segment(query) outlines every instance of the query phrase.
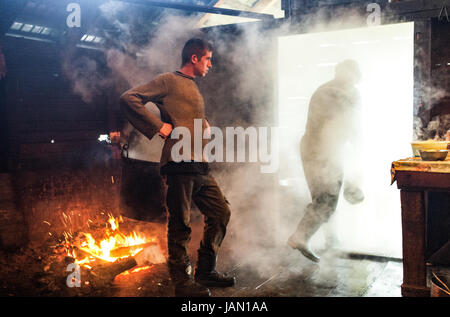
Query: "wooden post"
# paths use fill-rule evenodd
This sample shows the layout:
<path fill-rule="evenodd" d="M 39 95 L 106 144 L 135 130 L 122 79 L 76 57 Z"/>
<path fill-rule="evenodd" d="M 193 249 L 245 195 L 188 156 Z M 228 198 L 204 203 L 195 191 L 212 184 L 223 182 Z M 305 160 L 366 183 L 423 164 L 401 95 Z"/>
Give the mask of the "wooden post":
<path fill-rule="evenodd" d="M 426 297 L 430 296 L 430 291 L 426 284 L 425 247 L 426 249 L 425 238 L 425 212 L 424 191 L 413 191 L 401 190 L 402 228 L 403 262 L 403 283 L 401 287 L 402 296 L 411 296 Z"/>

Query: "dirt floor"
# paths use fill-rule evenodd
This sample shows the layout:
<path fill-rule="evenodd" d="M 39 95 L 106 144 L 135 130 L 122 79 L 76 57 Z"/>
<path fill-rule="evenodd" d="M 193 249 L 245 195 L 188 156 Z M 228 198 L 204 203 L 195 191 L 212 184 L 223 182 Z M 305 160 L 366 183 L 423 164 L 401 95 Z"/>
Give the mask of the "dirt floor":
<path fill-rule="evenodd" d="M 316 264 L 308 260 L 295 251 L 286 246 L 278 249 L 275 256 L 271 248 L 255 250 L 237 258 L 233 256 L 232 249 L 237 247 L 231 238 L 229 243 L 224 242 L 219 256 L 218 270 L 236 276 L 237 283 L 234 287 L 224 289 L 212 288 L 211 292 L 214 297 L 358 297 L 366 296 L 373 297 L 400 297 L 400 286 L 402 282 L 402 263 L 385 259 L 356 258 L 331 250 L 321 254 L 321 264 Z M 60 237 L 51 236 L 45 241 L 28 245 L 13 253 L 1 252 L 0 257 L 0 296 L 9 297 L 25 296 L 54 297 L 171 297 L 175 294 L 165 264 L 151 265 L 140 272 L 134 267 L 110 280 L 103 280 L 99 283 L 92 274 L 92 270 L 81 268 L 81 287 L 67 287 L 67 279 L 71 272 L 66 268 L 74 259 L 67 256 Z M 166 223 L 138 223 L 129 221 L 121 226 L 127 231 L 127 226 L 156 237 L 163 253 L 167 256 L 165 231 Z M 193 222 L 193 234 L 190 251 L 191 260 L 195 264 L 195 255 L 201 236 L 203 223 L 200 218 Z M 264 266 L 255 267 L 255 259 L 272 259 Z"/>

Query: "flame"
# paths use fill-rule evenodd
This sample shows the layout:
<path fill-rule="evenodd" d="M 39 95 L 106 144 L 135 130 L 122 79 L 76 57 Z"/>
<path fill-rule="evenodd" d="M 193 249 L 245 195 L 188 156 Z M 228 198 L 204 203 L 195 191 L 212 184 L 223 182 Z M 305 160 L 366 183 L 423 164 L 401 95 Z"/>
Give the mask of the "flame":
<path fill-rule="evenodd" d="M 74 249 L 68 250 L 68 255 L 76 258 L 75 263 L 89 268 L 89 264 L 97 259 L 109 262 L 113 262 L 120 258 L 124 258 L 129 256 L 133 256 L 144 249 L 142 248 L 132 248 L 125 254 L 118 256 L 111 254 L 114 250 L 121 248 L 137 246 L 156 241 L 154 238 L 149 239 L 144 236 L 133 231 L 130 235 L 126 235 L 119 231 L 119 222 L 123 222 L 122 217 L 116 218 L 110 214 L 107 223 L 104 238 L 98 241 L 89 233 L 83 233 L 84 240 L 77 246 L 78 249 L 89 255 L 80 258 Z M 66 242 L 68 238 L 66 235 Z"/>
<path fill-rule="evenodd" d="M 142 267 L 138 267 L 130 271 L 131 270 L 127 270 L 116 276 L 120 278 L 121 277 L 135 273 L 143 271 L 146 271 L 150 269 L 152 267 L 150 266 L 140 266 Z"/>

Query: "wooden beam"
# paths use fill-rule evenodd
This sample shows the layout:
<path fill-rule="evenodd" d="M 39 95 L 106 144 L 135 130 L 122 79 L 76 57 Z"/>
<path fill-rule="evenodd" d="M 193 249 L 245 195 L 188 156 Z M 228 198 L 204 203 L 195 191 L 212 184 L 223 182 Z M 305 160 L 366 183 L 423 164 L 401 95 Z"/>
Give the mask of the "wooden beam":
<path fill-rule="evenodd" d="M 381 7 L 381 12 L 384 19 L 391 20 L 394 18 L 411 20 L 438 17 L 441 13 L 442 9 L 446 7 L 448 12 L 450 12 L 450 0 L 420 0 L 388 2 L 387 0 L 377 2 Z M 313 5 L 305 6 L 305 0 L 286 0 L 290 3 L 289 7 L 292 9 L 291 16 L 298 16 L 307 15 L 315 12 L 320 9 L 322 12 L 328 10 L 332 13 L 338 10 L 356 8 L 365 9 L 369 3 L 373 3 L 373 1 L 366 0 L 362 1 L 344 1 L 332 3 L 317 2 Z"/>
<path fill-rule="evenodd" d="M 265 14 L 246 11 L 228 9 L 215 7 L 194 5 L 189 5 L 171 2 L 165 2 L 142 0 L 121 0 L 119 1 L 143 5 L 153 6 L 160 7 L 183 10 L 185 11 L 210 13 L 233 16 L 251 18 L 262 20 L 273 20 L 274 16 L 269 14 Z"/>

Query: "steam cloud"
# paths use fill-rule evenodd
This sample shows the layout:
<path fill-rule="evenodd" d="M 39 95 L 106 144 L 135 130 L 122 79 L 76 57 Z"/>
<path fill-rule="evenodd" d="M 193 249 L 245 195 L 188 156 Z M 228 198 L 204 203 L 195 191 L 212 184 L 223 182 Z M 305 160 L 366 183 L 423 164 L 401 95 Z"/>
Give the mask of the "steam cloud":
<path fill-rule="evenodd" d="M 286 241 L 300 219 L 305 206 L 309 203 L 311 198 L 307 192 L 293 192 L 287 186 L 284 193 L 274 189 L 279 185 L 276 174 L 261 174 L 258 164 L 227 164 L 214 166 L 214 175 L 231 204 L 232 215 L 222 252 L 229 252 L 237 263 L 245 263 L 263 277 L 270 277 L 274 267 L 284 267 L 288 270 L 301 271 L 306 259 L 286 246 Z M 212 125 L 223 126 L 275 126 L 274 115 L 273 77 L 276 72 L 276 57 L 275 52 L 277 35 L 288 33 L 290 26 L 284 25 L 275 30 L 268 30 L 257 24 L 238 27 L 239 36 L 225 33 L 218 30 L 212 30 L 207 35 L 213 39 L 219 60 L 213 66 L 212 72 L 204 79 L 199 79 L 199 85 L 205 99 L 207 116 Z M 74 90 L 81 95 L 85 101 L 90 101 L 97 92 L 117 81 L 118 77 L 125 79 L 129 87 L 145 83 L 159 73 L 176 70 L 179 66 L 181 49 L 186 40 L 200 32 L 194 27 L 199 18 L 174 17 L 168 16 L 161 24 L 150 43 L 144 47 L 136 47 L 129 44 L 130 30 L 129 25 L 117 21 L 117 14 L 121 9 L 121 4 L 108 3 L 102 6 L 103 15 L 121 30 L 121 49 L 110 49 L 106 52 L 107 64 L 111 71 L 108 77 L 100 78 L 96 73 L 98 66 L 92 60 L 81 60 L 66 67 L 74 84 Z M 363 18 L 360 13 L 347 11 L 333 13 L 337 16 L 343 16 L 338 22 L 329 23 L 325 12 L 322 21 L 316 17 L 304 20 L 304 32 L 317 32 L 338 27 L 360 26 L 360 22 Z M 148 140 L 141 136 L 142 148 L 149 148 Z M 322 272 L 327 271 L 326 260 L 322 265 Z M 141 62 L 148 67 L 141 67 Z M 83 65 L 83 71 L 78 70 Z"/>
<path fill-rule="evenodd" d="M 450 130 L 450 115 L 438 115 L 431 118 L 429 122 L 423 122 L 420 118 L 420 113 L 425 113 L 431 111 L 433 107 L 441 100 L 446 98 L 450 98 L 449 92 L 442 88 L 430 86 L 427 86 L 423 88 L 426 99 L 422 100 L 422 107 L 419 111 L 419 115 L 415 117 L 414 140 L 426 140 L 433 139 L 437 141 L 445 141 L 447 131 Z"/>

